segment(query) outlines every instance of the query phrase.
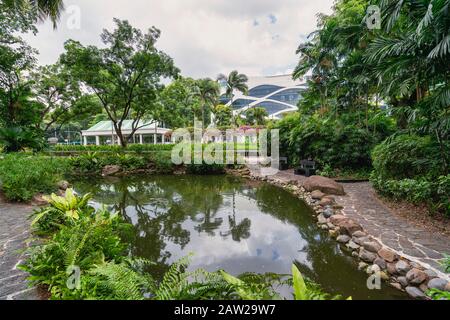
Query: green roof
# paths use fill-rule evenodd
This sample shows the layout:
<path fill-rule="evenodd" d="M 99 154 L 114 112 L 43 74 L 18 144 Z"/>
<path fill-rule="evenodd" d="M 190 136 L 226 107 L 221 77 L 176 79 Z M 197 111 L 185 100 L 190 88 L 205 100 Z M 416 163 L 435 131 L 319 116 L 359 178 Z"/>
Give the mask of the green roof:
<path fill-rule="evenodd" d="M 112 122 L 110 121 L 101 121 L 95 125 L 87 130 L 85 130 L 89 132 L 108 131 L 112 131 L 113 129 Z M 124 120 L 122 124 L 122 130 L 132 130 L 132 126 L 133 120 Z M 150 124 L 147 126 L 145 126 L 140 129 L 144 129 L 149 128 Z M 138 126 L 140 126 L 146 122 L 140 122 Z"/>

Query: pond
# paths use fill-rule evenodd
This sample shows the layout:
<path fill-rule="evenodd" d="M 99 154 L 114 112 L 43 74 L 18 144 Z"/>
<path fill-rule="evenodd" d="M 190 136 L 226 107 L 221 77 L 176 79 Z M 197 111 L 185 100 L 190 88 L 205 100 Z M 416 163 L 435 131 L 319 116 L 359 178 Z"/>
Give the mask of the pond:
<path fill-rule="evenodd" d="M 381 290 L 370 291 L 366 286 L 367 274 L 357 270 L 357 262 L 334 241 L 327 233 L 316 226 L 311 209 L 303 202 L 284 190 L 268 184 L 227 176 L 133 176 L 135 177 L 113 178 L 96 180 L 91 178 L 74 183 L 74 190 L 83 194 L 89 192 L 93 194 L 92 205 L 96 207 L 104 205 L 112 211 L 120 212 L 126 220 L 134 226 L 134 235 L 130 249 L 133 256 L 145 258 L 158 263 L 150 271 L 156 276 L 162 275 L 174 261 L 194 252 L 190 269 L 202 267 L 209 271 L 224 270 L 235 275 L 247 272 L 263 273 L 270 272 L 285 274 L 290 273 L 291 266 L 294 261 L 303 274 L 321 285 L 326 292 L 348 296 L 358 299 L 403 299 L 406 295 L 384 284 Z"/>

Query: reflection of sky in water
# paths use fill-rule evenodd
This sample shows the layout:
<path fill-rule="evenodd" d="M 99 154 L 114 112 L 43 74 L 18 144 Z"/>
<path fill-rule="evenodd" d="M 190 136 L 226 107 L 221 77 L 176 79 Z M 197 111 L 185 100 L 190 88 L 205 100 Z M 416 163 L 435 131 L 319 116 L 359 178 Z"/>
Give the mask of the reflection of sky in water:
<path fill-rule="evenodd" d="M 96 208 L 100 208 L 102 201 L 110 211 L 121 210 L 127 216 L 127 220 L 135 226 L 137 239 L 133 243 L 133 251 L 146 258 L 159 260 L 161 271 L 171 263 L 194 252 L 190 269 L 204 268 L 211 272 L 222 268 L 232 274 L 238 275 L 247 272 L 265 273 L 270 272 L 286 274 L 291 272 L 291 265 L 295 261 L 304 275 L 320 283 L 328 292 L 344 294 L 356 298 L 374 298 L 399 297 L 399 293 L 395 291 L 388 294 L 378 291 L 368 291 L 365 285 L 367 277 L 363 272 L 358 272 L 353 259 L 343 253 L 339 246 L 317 227 L 309 211 L 303 203 L 283 190 L 266 185 L 247 185 L 235 182 L 230 184 L 226 177 L 172 177 L 168 176 L 137 180 L 119 179 L 113 182 L 93 185 L 91 181 L 85 184 L 75 185 L 75 189 L 81 193 L 92 192 L 96 200 L 89 202 Z"/>

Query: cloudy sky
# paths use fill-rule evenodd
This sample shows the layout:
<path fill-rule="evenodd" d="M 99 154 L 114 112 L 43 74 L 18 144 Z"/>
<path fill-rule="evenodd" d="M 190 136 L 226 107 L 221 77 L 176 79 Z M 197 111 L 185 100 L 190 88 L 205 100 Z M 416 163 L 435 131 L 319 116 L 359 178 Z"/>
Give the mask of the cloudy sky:
<path fill-rule="evenodd" d="M 321 13 L 329 13 L 333 0 L 126 0 L 65 0 L 66 10 L 56 31 L 49 22 L 39 25 L 39 32 L 37 36 L 27 35 L 26 40 L 40 52 L 39 61 L 42 64 L 54 63 L 63 49 L 63 42 L 70 38 L 85 44 L 100 45 L 99 35 L 103 28 L 112 29 L 114 17 L 129 20 L 133 26 L 144 29 L 154 26 L 163 31 L 157 47 L 170 55 L 185 76 L 198 77 L 214 77 L 220 73 L 226 73 L 235 69 L 248 75 L 270 75 L 290 73 L 297 62 L 295 51 L 299 43 L 316 28 L 316 14 Z"/>

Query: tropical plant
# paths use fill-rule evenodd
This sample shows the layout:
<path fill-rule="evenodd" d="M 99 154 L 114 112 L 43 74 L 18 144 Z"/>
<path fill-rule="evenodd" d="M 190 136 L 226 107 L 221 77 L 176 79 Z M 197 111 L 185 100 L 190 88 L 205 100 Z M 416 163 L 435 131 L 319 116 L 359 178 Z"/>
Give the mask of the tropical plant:
<path fill-rule="evenodd" d="M 88 202 L 91 198 L 91 194 L 87 194 L 81 197 L 77 196 L 72 189 L 67 189 L 64 197 L 57 196 L 55 193 L 48 197 L 43 198 L 50 204 L 45 208 L 38 210 L 33 213 L 31 226 L 36 228 L 37 231 L 41 234 L 46 234 L 54 232 L 63 226 L 73 225 L 76 221 L 80 219 L 80 215 L 90 215 L 93 210 L 88 206 Z"/>
<path fill-rule="evenodd" d="M 216 104 L 219 97 L 220 92 L 218 84 L 214 81 L 208 78 L 204 78 L 206 79 L 201 79 L 197 80 L 194 90 L 191 96 L 198 99 L 200 104 L 200 113 L 202 124 L 202 128 L 204 129 L 207 122 L 206 116 L 212 109 Z"/>
<path fill-rule="evenodd" d="M 248 109 L 245 113 L 245 122 L 249 125 L 254 125 L 261 126 L 266 124 L 266 119 L 268 116 L 268 114 L 265 108 L 259 107 L 253 107 Z"/>
<path fill-rule="evenodd" d="M 15 10 L 19 10 L 23 12 L 32 11 L 36 10 L 38 18 L 42 21 L 48 18 L 50 18 L 53 24 L 54 28 L 56 28 L 57 24 L 64 9 L 64 5 L 63 0 L 48 0 L 44 1 L 36 0 L 4 0 L 4 2 L 10 9 Z"/>
<path fill-rule="evenodd" d="M 228 76 L 221 74 L 216 79 L 226 85 L 226 96 L 230 98 L 231 104 L 233 103 L 234 93 L 235 91 L 239 91 L 244 94 L 247 94 L 248 90 L 248 84 L 247 86 L 248 78 L 245 74 L 240 74 L 237 70 L 233 70 Z"/>
<path fill-rule="evenodd" d="M 23 151 L 28 148 L 37 151 L 42 150 L 45 146 L 44 142 L 43 137 L 34 130 L 17 127 L 11 128 L 0 128 L 0 146 L 3 146 L 3 152 L 7 153 Z"/>
<path fill-rule="evenodd" d="M 62 179 L 63 175 L 67 170 L 67 161 L 63 158 L 59 158 L 27 154 L 7 154 L 0 161 L 0 174 L 1 188 L 6 198 L 12 201 L 29 201 L 38 193 L 49 193 L 57 190 L 57 183 Z"/>

